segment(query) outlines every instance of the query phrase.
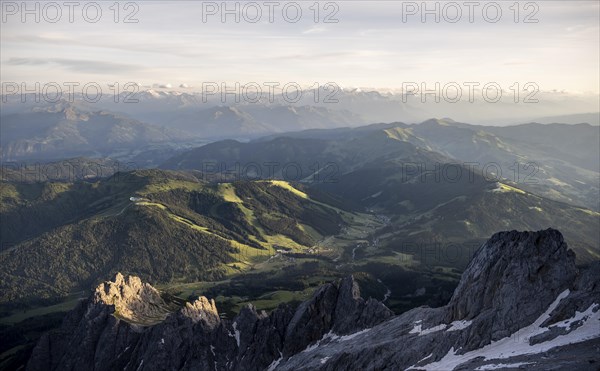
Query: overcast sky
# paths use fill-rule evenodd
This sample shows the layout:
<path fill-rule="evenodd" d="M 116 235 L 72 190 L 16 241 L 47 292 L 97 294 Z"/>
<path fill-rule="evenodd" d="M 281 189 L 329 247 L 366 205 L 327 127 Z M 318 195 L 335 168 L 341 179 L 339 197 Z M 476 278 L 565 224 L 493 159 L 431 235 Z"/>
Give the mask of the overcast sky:
<path fill-rule="evenodd" d="M 494 24 L 495 7 L 488 7 L 488 21 L 482 15 L 483 2 L 474 9 L 473 23 L 469 22 L 469 9 L 459 0 L 462 16 L 456 24 L 448 22 L 457 15 L 455 9 L 440 2 L 441 23 L 436 23 L 432 14 L 422 23 L 420 9 L 415 10 L 407 2 L 337 1 L 324 10 L 326 2 L 320 2 L 320 20 L 315 24 L 312 1 L 298 1 L 303 12 L 298 23 L 289 22 L 282 16 L 283 1 L 275 8 L 273 22 L 269 22 L 269 8 L 259 1 L 263 18 L 253 24 L 242 18 L 237 24 L 231 14 L 223 24 L 220 11 L 203 21 L 203 8 L 209 10 L 211 5 L 196 1 L 175 2 L 137 1 L 126 10 L 121 2 L 118 24 L 114 22 L 113 1 L 101 2 L 102 16 L 96 24 L 86 21 L 82 14 L 83 1 L 75 10 L 73 24 L 68 21 L 68 8 L 62 6 L 62 19 L 54 24 L 47 21 L 56 16 L 56 10 L 48 7 L 37 24 L 32 14 L 22 22 L 19 2 L 2 1 L 1 48 L 1 81 L 30 82 L 68 81 L 85 82 L 137 82 L 145 85 L 162 84 L 198 86 L 207 81 L 274 82 L 325 83 L 331 81 L 350 87 L 400 88 L 403 82 L 498 82 L 504 89 L 515 83 L 536 82 L 542 90 L 561 90 L 599 93 L 599 6 L 597 1 L 572 2 L 536 1 L 526 9 L 522 1 L 517 24 L 512 1 L 500 1 L 503 16 Z M 138 23 L 122 23 L 125 16 L 133 10 Z M 325 23 L 323 17 L 335 11 L 336 23 Z M 534 12 L 537 23 L 523 23 L 526 16 Z M 248 19 L 256 16 L 255 8 L 246 8 Z M 295 8 L 289 4 L 287 16 L 294 18 Z M 88 7 L 88 18 L 94 18 L 94 7 Z"/>

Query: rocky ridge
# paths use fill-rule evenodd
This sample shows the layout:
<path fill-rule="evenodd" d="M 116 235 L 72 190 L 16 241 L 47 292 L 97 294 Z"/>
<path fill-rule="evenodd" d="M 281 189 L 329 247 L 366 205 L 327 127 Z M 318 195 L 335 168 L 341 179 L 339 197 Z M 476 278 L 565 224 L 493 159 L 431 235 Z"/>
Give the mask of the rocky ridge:
<path fill-rule="evenodd" d="M 600 261 L 583 271 L 576 270 L 574 253 L 566 245 L 559 231 L 550 230 L 535 232 L 501 232 L 494 235 L 480 248 L 467 268 L 449 304 L 439 308 L 419 307 L 397 316 L 377 300 L 361 298 L 359 286 L 351 276 L 335 283 L 326 284 L 316 291 L 312 298 L 295 308 L 283 305 L 268 314 L 248 305 L 232 320 L 220 319 L 214 301 L 201 297 L 177 310 L 163 314 L 166 303 L 158 291 L 134 277 L 116 276 L 114 281 L 101 284 L 90 299 L 84 301 L 66 317 L 60 330 L 44 335 L 36 347 L 27 366 L 29 370 L 51 369 L 140 370 L 176 369 L 181 370 L 390 370 L 413 369 L 434 370 L 469 369 L 513 369 L 525 366 L 529 369 L 571 368 L 596 370 L 600 361 Z M 164 319 L 148 324 L 140 323 L 139 318 L 157 318 L 165 314 Z"/>

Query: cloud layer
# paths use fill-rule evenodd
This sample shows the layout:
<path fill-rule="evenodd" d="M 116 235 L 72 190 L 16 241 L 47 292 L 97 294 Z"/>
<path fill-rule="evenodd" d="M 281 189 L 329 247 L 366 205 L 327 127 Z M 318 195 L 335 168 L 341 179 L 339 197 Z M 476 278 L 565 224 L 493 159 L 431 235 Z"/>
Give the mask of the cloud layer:
<path fill-rule="evenodd" d="M 421 8 L 415 15 L 406 2 L 372 1 L 332 2 L 327 9 L 321 2 L 318 17 L 310 2 L 299 2 L 303 15 L 293 24 L 294 6 L 288 6 L 287 21 L 281 10 L 291 2 L 283 2 L 274 10 L 272 23 L 266 8 L 262 6 L 262 17 L 256 23 L 248 22 L 241 13 L 237 24 L 233 14 L 226 15 L 226 23 L 222 22 L 222 9 L 207 8 L 207 2 L 136 2 L 137 9 L 121 9 L 118 15 L 109 9 L 110 3 L 102 3 L 102 16 L 97 23 L 88 23 L 76 9 L 72 24 L 64 12 L 60 22 L 34 21 L 32 16 L 23 24 L 19 14 L 7 16 L 1 31 L 2 81 L 135 81 L 145 85 L 167 80 L 175 87 L 184 84 L 198 86 L 207 81 L 267 81 L 311 83 L 333 81 L 343 86 L 399 88 L 403 82 L 495 81 L 507 87 L 516 82 L 534 81 L 543 89 L 598 92 L 599 38 L 598 2 L 536 2 L 538 8 L 533 17 L 538 23 L 523 22 L 535 9 L 521 9 L 517 16 L 507 3 L 502 3 L 502 16 L 497 23 L 488 22 L 480 11 L 486 3 L 475 9 L 473 23 L 469 22 L 465 7 L 460 21 L 453 23 L 446 21 L 456 13 L 440 13 L 439 24 L 430 13 L 423 24 Z M 125 16 L 131 15 L 138 23 L 124 23 Z M 257 16 L 253 9 L 247 9 L 246 18 Z M 440 11 L 449 3 L 439 3 Z M 328 18 L 337 23 L 323 23 Z"/>

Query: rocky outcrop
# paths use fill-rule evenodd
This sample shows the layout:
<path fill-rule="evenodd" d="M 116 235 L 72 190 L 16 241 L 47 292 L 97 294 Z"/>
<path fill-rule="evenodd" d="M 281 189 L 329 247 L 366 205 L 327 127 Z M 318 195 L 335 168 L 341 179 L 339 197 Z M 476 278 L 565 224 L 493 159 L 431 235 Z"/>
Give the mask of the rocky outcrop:
<path fill-rule="evenodd" d="M 490 342 L 508 336 L 517 330 L 533 322 L 556 298 L 560 293 L 571 286 L 577 274 L 575 263 L 575 255 L 567 246 L 560 232 L 551 230 L 523 233 L 515 231 L 497 233 L 481 247 L 466 269 L 447 309 L 446 321 L 475 320 L 471 329 L 473 333 L 462 347 L 466 350 L 477 348 Z"/>
<path fill-rule="evenodd" d="M 573 254 L 558 231 L 550 229 L 537 232 L 499 232 L 481 246 L 466 269 L 448 305 L 440 308 L 416 308 L 369 329 L 346 337 L 331 336 L 321 339 L 319 346 L 281 361 L 277 370 L 369 370 L 390 369 L 445 370 L 512 369 L 524 367 L 535 370 L 560 369 L 597 370 L 600 364 L 600 262 L 580 272 L 575 267 Z"/>
<path fill-rule="evenodd" d="M 139 277 L 131 276 L 125 277 L 118 272 L 113 282 L 106 282 L 98 286 L 93 295 L 93 303 L 101 305 L 111 306 L 113 311 L 113 315 L 119 318 L 126 320 L 130 323 L 148 325 L 157 323 L 163 320 L 171 312 L 170 307 L 155 288 L 148 284 L 141 281 Z"/>
<path fill-rule="evenodd" d="M 376 299 L 370 298 L 366 301 L 361 298 L 359 285 L 351 275 L 341 281 L 336 309 L 334 315 L 336 321 L 332 330 L 337 334 L 347 334 L 357 330 L 357 328 L 368 328 L 394 315 L 389 309 L 379 303 Z"/>
<path fill-rule="evenodd" d="M 213 298 L 209 301 L 206 297 L 200 297 L 192 303 L 186 303 L 180 311 L 180 315 L 183 317 L 188 318 L 194 323 L 202 322 L 207 328 L 215 328 L 220 322 L 220 318 Z"/>
<path fill-rule="evenodd" d="M 82 303 L 67 316 L 60 330 L 44 335 L 36 347 L 27 368 L 31 370 L 51 369 L 70 370 L 88 369 L 101 370 L 171 370 L 340 370 L 418 369 L 471 370 L 484 366 L 497 369 L 524 367 L 541 370 L 550 367 L 596 370 L 600 363 L 600 262 L 579 273 L 575 267 L 574 256 L 557 230 L 536 232 L 504 232 L 496 234 L 480 248 L 467 268 L 449 304 L 440 308 L 419 307 L 397 316 L 376 300 L 361 298 L 359 287 L 352 276 L 323 286 L 295 309 L 283 304 L 269 314 L 248 305 L 232 320 L 220 320 L 213 300 L 202 297 L 164 315 L 164 319 L 152 324 L 142 324 L 138 319 L 155 319 L 169 305 L 159 292 L 135 278 L 120 276 L 98 287 L 92 298 Z"/>
<path fill-rule="evenodd" d="M 321 287 L 309 301 L 303 303 L 295 310 L 284 304 L 271 313 L 259 312 L 251 305 L 244 307 L 232 321 L 220 319 L 214 300 L 201 297 L 191 303 L 184 303 L 179 309 L 166 301 L 156 289 L 135 277 L 125 277 L 119 273 L 113 280 L 99 285 L 90 299 L 80 304 L 68 317 L 60 330 L 46 335 L 40 340 L 28 364 L 30 370 L 56 369 L 67 370 L 92 369 L 97 370 L 128 369 L 217 369 L 262 370 L 283 356 L 291 356 L 301 351 L 330 332 L 349 333 L 383 322 L 394 314 L 380 302 L 370 299 L 365 301 L 360 295 L 359 287 L 352 277 Z"/>

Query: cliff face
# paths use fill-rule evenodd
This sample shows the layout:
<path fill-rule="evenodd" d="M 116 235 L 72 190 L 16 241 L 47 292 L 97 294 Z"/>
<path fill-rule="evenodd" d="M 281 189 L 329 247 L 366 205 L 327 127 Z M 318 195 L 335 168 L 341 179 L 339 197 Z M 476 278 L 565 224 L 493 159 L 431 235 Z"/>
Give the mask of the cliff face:
<path fill-rule="evenodd" d="M 567 246 L 560 232 L 553 229 L 541 232 L 531 233 L 521 233 L 514 231 L 497 233 L 482 246 L 465 271 L 447 308 L 446 320 L 451 322 L 458 320 L 472 320 L 476 326 L 472 326 L 470 339 L 464 346 L 468 348 L 477 348 L 490 342 L 508 336 L 517 330 L 533 322 L 556 298 L 559 294 L 571 286 L 576 276 L 575 255 Z M 476 335 L 474 327 L 480 328 Z"/>
<path fill-rule="evenodd" d="M 294 311 L 284 304 L 271 313 L 259 312 L 251 305 L 243 308 L 237 317 L 231 321 L 220 319 L 214 301 L 203 297 L 174 311 L 156 289 L 134 277 L 125 277 L 118 273 L 113 281 L 100 284 L 90 299 L 83 302 L 68 315 L 59 331 L 44 335 L 35 349 L 27 368 L 33 370 L 49 369 L 72 370 L 91 369 L 102 370 L 125 369 L 232 369 L 255 370 L 265 369 L 276 359 L 298 353 L 331 331 L 344 334 L 375 325 L 391 317 L 394 313 L 374 299 L 364 300 L 352 276 L 335 283 L 322 286 L 309 301 L 303 303 Z"/>
<path fill-rule="evenodd" d="M 301 370 L 450 369 L 473 369 L 486 365 L 517 367 L 521 364 L 533 369 L 545 369 L 549 366 L 596 370 L 600 363 L 600 262 L 580 273 L 575 267 L 574 256 L 557 230 L 536 232 L 503 232 L 496 234 L 480 248 L 465 272 L 449 304 L 440 308 L 417 308 L 398 316 L 374 299 L 362 300 L 358 286 L 352 277 L 323 286 L 308 300 L 295 309 L 283 305 L 269 314 L 247 305 L 233 321 L 220 319 L 214 301 L 202 297 L 176 310 L 155 289 L 136 278 L 117 275 L 113 282 L 101 284 L 90 299 L 83 302 L 67 316 L 60 330 L 44 335 L 35 349 L 27 367 L 31 370 L 51 369 L 70 370 L 90 369 L 99 370 L 121 369 L 130 370 L 196 369 L 201 370 Z"/>

